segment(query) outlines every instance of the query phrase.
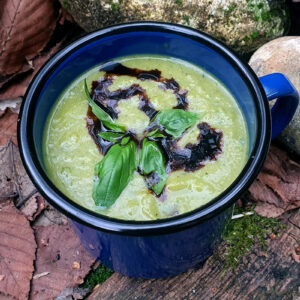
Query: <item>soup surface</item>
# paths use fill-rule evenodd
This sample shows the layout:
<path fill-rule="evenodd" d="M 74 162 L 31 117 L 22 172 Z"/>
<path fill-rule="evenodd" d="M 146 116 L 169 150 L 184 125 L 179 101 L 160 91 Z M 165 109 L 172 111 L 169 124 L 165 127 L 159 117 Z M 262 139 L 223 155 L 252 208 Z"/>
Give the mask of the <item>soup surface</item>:
<path fill-rule="evenodd" d="M 246 163 L 248 154 L 248 141 L 247 128 L 241 111 L 234 98 L 222 84 L 207 72 L 198 67 L 178 59 L 156 56 L 133 56 L 117 59 L 115 64 L 107 64 L 96 67 L 75 80 L 60 96 L 49 115 L 45 129 L 43 146 L 45 167 L 52 182 L 68 197 L 82 206 L 101 214 L 120 219 L 135 220 L 151 220 L 170 217 L 196 209 L 212 200 L 227 188 L 237 177 Z M 84 87 L 84 78 L 92 96 L 103 102 L 103 107 L 112 117 L 115 123 L 124 127 L 128 138 L 123 138 L 124 144 L 129 142 L 136 149 L 137 165 L 128 183 L 114 203 L 107 208 L 95 203 L 93 196 L 93 186 L 101 183 L 101 178 L 95 178 L 95 167 L 104 157 L 109 155 L 111 147 L 117 143 L 121 150 L 121 138 L 111 143 L 97 136 L 103 131 L 111 132 L 92 113 Z M 156 147 L 160 156 L 153 158 L 155 165 L 160 157 L 164 166 L 165 178 L 163 189 L 157 192 L 153 186 L 159 182 L 159 172 L 147 173 L 140 164 L 143 141 L 147 141 Z M 165 127 L 155 124 L 163 119 L 158 117 L 158 112 L 167 112 L 174 116 L 172 109 L 180 112 L 185 111 L 192 116 L 197 116 L 197 120 L 179 134 L 170 134 L 166 129 L 169 123 Z M 122 66 L 122 72 L 116 72 L 116 67 Z M 180 114 L 175 121 L 182 120 Z"/>

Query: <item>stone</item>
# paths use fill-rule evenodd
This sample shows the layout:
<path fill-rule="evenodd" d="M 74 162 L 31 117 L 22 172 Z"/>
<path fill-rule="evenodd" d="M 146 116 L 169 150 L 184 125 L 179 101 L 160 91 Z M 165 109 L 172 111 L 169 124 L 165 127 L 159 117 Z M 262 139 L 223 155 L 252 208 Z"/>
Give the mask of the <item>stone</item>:
<path fill-rule="evenodd" d="M 216 1 L 206 0 L 101 0 L 60 0 L 63 7 L 72 15 L 74 19 L 82 28 L 88 32 L 96 30 L 106 26 L 125 22 L 146 20 L 151 21 L 160 21 L 176 23 L 190 26 L 205 32 L 224 42 L 235 50 L 241 54 L 247 54 L 256 49 L 270 40 L 283 35 L 287 32 L 289 25 L 289 20 L 285 0 L 220 0 Z"/>
<path fill-rule="evenodd" d="M 285 74 L 293 84 L 300 95 L 300 36 L 288 36 L 276 39 L 266 44 L 257 50 L 252 56 L 249 63 L 252 68 L 258 76 L 263 76 L 268 74 L 277 72 Z M 300 153 L 300 104 L 291 122 L 279 136 L 279 140 L 285 144 L 289 149 L 295 152 L 299 155 Z"/>

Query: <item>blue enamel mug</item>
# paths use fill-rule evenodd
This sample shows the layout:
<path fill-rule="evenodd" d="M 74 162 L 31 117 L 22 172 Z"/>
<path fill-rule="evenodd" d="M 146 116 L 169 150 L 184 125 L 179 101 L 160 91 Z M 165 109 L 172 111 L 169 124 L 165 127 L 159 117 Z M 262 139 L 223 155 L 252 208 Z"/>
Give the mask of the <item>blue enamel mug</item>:
<path fill-rule="evenodd" d="M 225 226 L 231 215 L 233 205 L 248 188 L 260 171 L 266 156 L 271 138 L 276 137 L 286 126 L 292 118 L 298 105 L 298 94 L 287 78 L 281 74 L 271 74 L 258 79 L 250 67 L 242 62 L 231 50 L 208 35 L 186 27 L 172 24 L 147 22 L 139 22 L 109 27 L 87 35 L 63 49 L 47 62 L 38 73 L 28 89 L 21 108 L 18 131 L 19 144 L 22 158 L 28 173 L 41 194 L 54 206 L 68 216 L 76 232 L 88 251 L 108 267 L 122 274 L 133 277 L 154 278 L 172 276 L 187 270 L 208 257 L 220 241 Z M 200 66 L 221 81 L 233 95 L 241 108 L 248 126 L 249 146 L 248 160 L 240 175 L 223 193 L 207 204 L 193 211 L 170 218 L 151 221 L 128 221 L 115 219 L 99 215 L 76 204 L 57 189 L 46 175 L 42 152 L 43 131 L 47 117 L 55 101 L 68 85 L 80 75 L 95 66 L 115 58 L 137 54 L 154 54 L 178 58 Z M 277 97 L 276 103 L 270 112 L 268 101 Z"/>

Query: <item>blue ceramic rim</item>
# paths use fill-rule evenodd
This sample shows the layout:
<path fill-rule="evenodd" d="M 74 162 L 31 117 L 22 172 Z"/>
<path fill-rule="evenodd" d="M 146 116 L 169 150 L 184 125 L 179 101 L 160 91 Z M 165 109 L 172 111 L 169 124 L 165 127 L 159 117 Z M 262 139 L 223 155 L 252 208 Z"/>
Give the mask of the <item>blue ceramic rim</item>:
<path fill-rule="evenodd" d="M 21 157 L 27 172 L 33 182 L 44 197 L 55 207 L 70 218 L 95 229 L 127 235 L 158 235 L 181 230 L 200 223 L 215 216 L 238 200 L 241 195 L 246 191 L 259 173 L 267 154 L 271 137 L 271 129 L 270 112 L 267 99 L 263 88 L 258 78 L 249 66 L 244 64 L 229 48 L 220 42 L 204 33 L 185 26 L 159 22 L 134 22 L 108 27 L 91 33 L 72 43 L 60 51 L 41 68 L 32 81 L 25 95 L 20 111 L 18 122 L 18 140 Z M 220 195 L 205 205 L 193 211 L 170 218 L 151 221 L 130 221 L 111 218 L 89 210 L 77 204 L 68 198 L 55 187 L 42 169 L 35 152 L 33 136 L 33 118 L 35 107 L 44 84 L 63 60 L 86 44 L 105 37 L 135 31 L 156 31 L 175 34 L 189 38 L 206 45 L 218 53 L 236 69 L 247 85 L 252 94 L 255 101 L 258 123 L 258 129 L 255 143 L 247 163 L 241 173 L 231 185 Z"/>

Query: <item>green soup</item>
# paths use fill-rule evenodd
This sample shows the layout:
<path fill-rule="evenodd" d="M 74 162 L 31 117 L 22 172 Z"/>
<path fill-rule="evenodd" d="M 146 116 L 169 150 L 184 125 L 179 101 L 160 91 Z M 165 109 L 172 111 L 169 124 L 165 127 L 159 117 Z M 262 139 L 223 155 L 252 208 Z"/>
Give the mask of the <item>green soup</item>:
<path fill-rule="evenodd" d="M 168 158 L 166 158 L 167 179 L 162 193 L 158 196 L 150 189 L 138 168 L 134 172 L 131 180 L 114 203 L 109 208 L 104 209 L 96 205 L 92 196 L 95 176 L 94 166 L 103 159 L 103 155 L 90 134 L 87 125 L 87 113 L 89 105 L 84 88 L 84 78 L 90 89 L 93 81 L 98 80 L 104 77 L 105 71 L 99 71 L 100 66 L 94 68 L 75 80 L 60 96 L 49 115 L 45 129 L 43 147 L 45 164 L 48 175 L 53 183 L 67 196 L 75 202 L 86 208 L 111 217 L 130 220 L 152 220 L 162 218 L 166 218 L 194 210 L 209 202 L 225 190 L 239 175 L 247 160 L 248 150 L 248 141 L 247 128 L 241 111 L 234 98 L 218 80 L 202 69 L 184 61 L 172 58 L 155 56 L 132 56 L 116 60 L 127 68 L 137 68 L 143 70 L 159 70 L 164 78 L 174 79 L 181 90 L 175 95 L 174 91 L 179 90 L 177 86 L 163 88 L 160 82 L 146 78 L 139 79 L 133 76 L 114 76 L 113 81 L 108 88 L 109 91 L 117 91 L 137 84 L 146 94 L 153 108 L 157 111 L 166 111 L 178 106 L 180 95 L 185 95 L 187 102 L 186 111 L 196 113 L 200 117 L 196 123 L 185 130 L 176 140 L 176 151 L 184 151 L 201 140 L 199 123 L 206 124 L 221 135 L 221 151 L 211 159 L 206 159 L 196 168 L 184 169 L 179 166 L 173 169 L 168 166 Z M 134 133 L 138 154 L 140 154 L 140 144 L 147 134 L 145 130 L 149 125 L 151 119 L 141 108 L 141 96 L 136 94 L 123 99 L 119 99 L 115 108 L 118 114 L 114 121 Z"/>

